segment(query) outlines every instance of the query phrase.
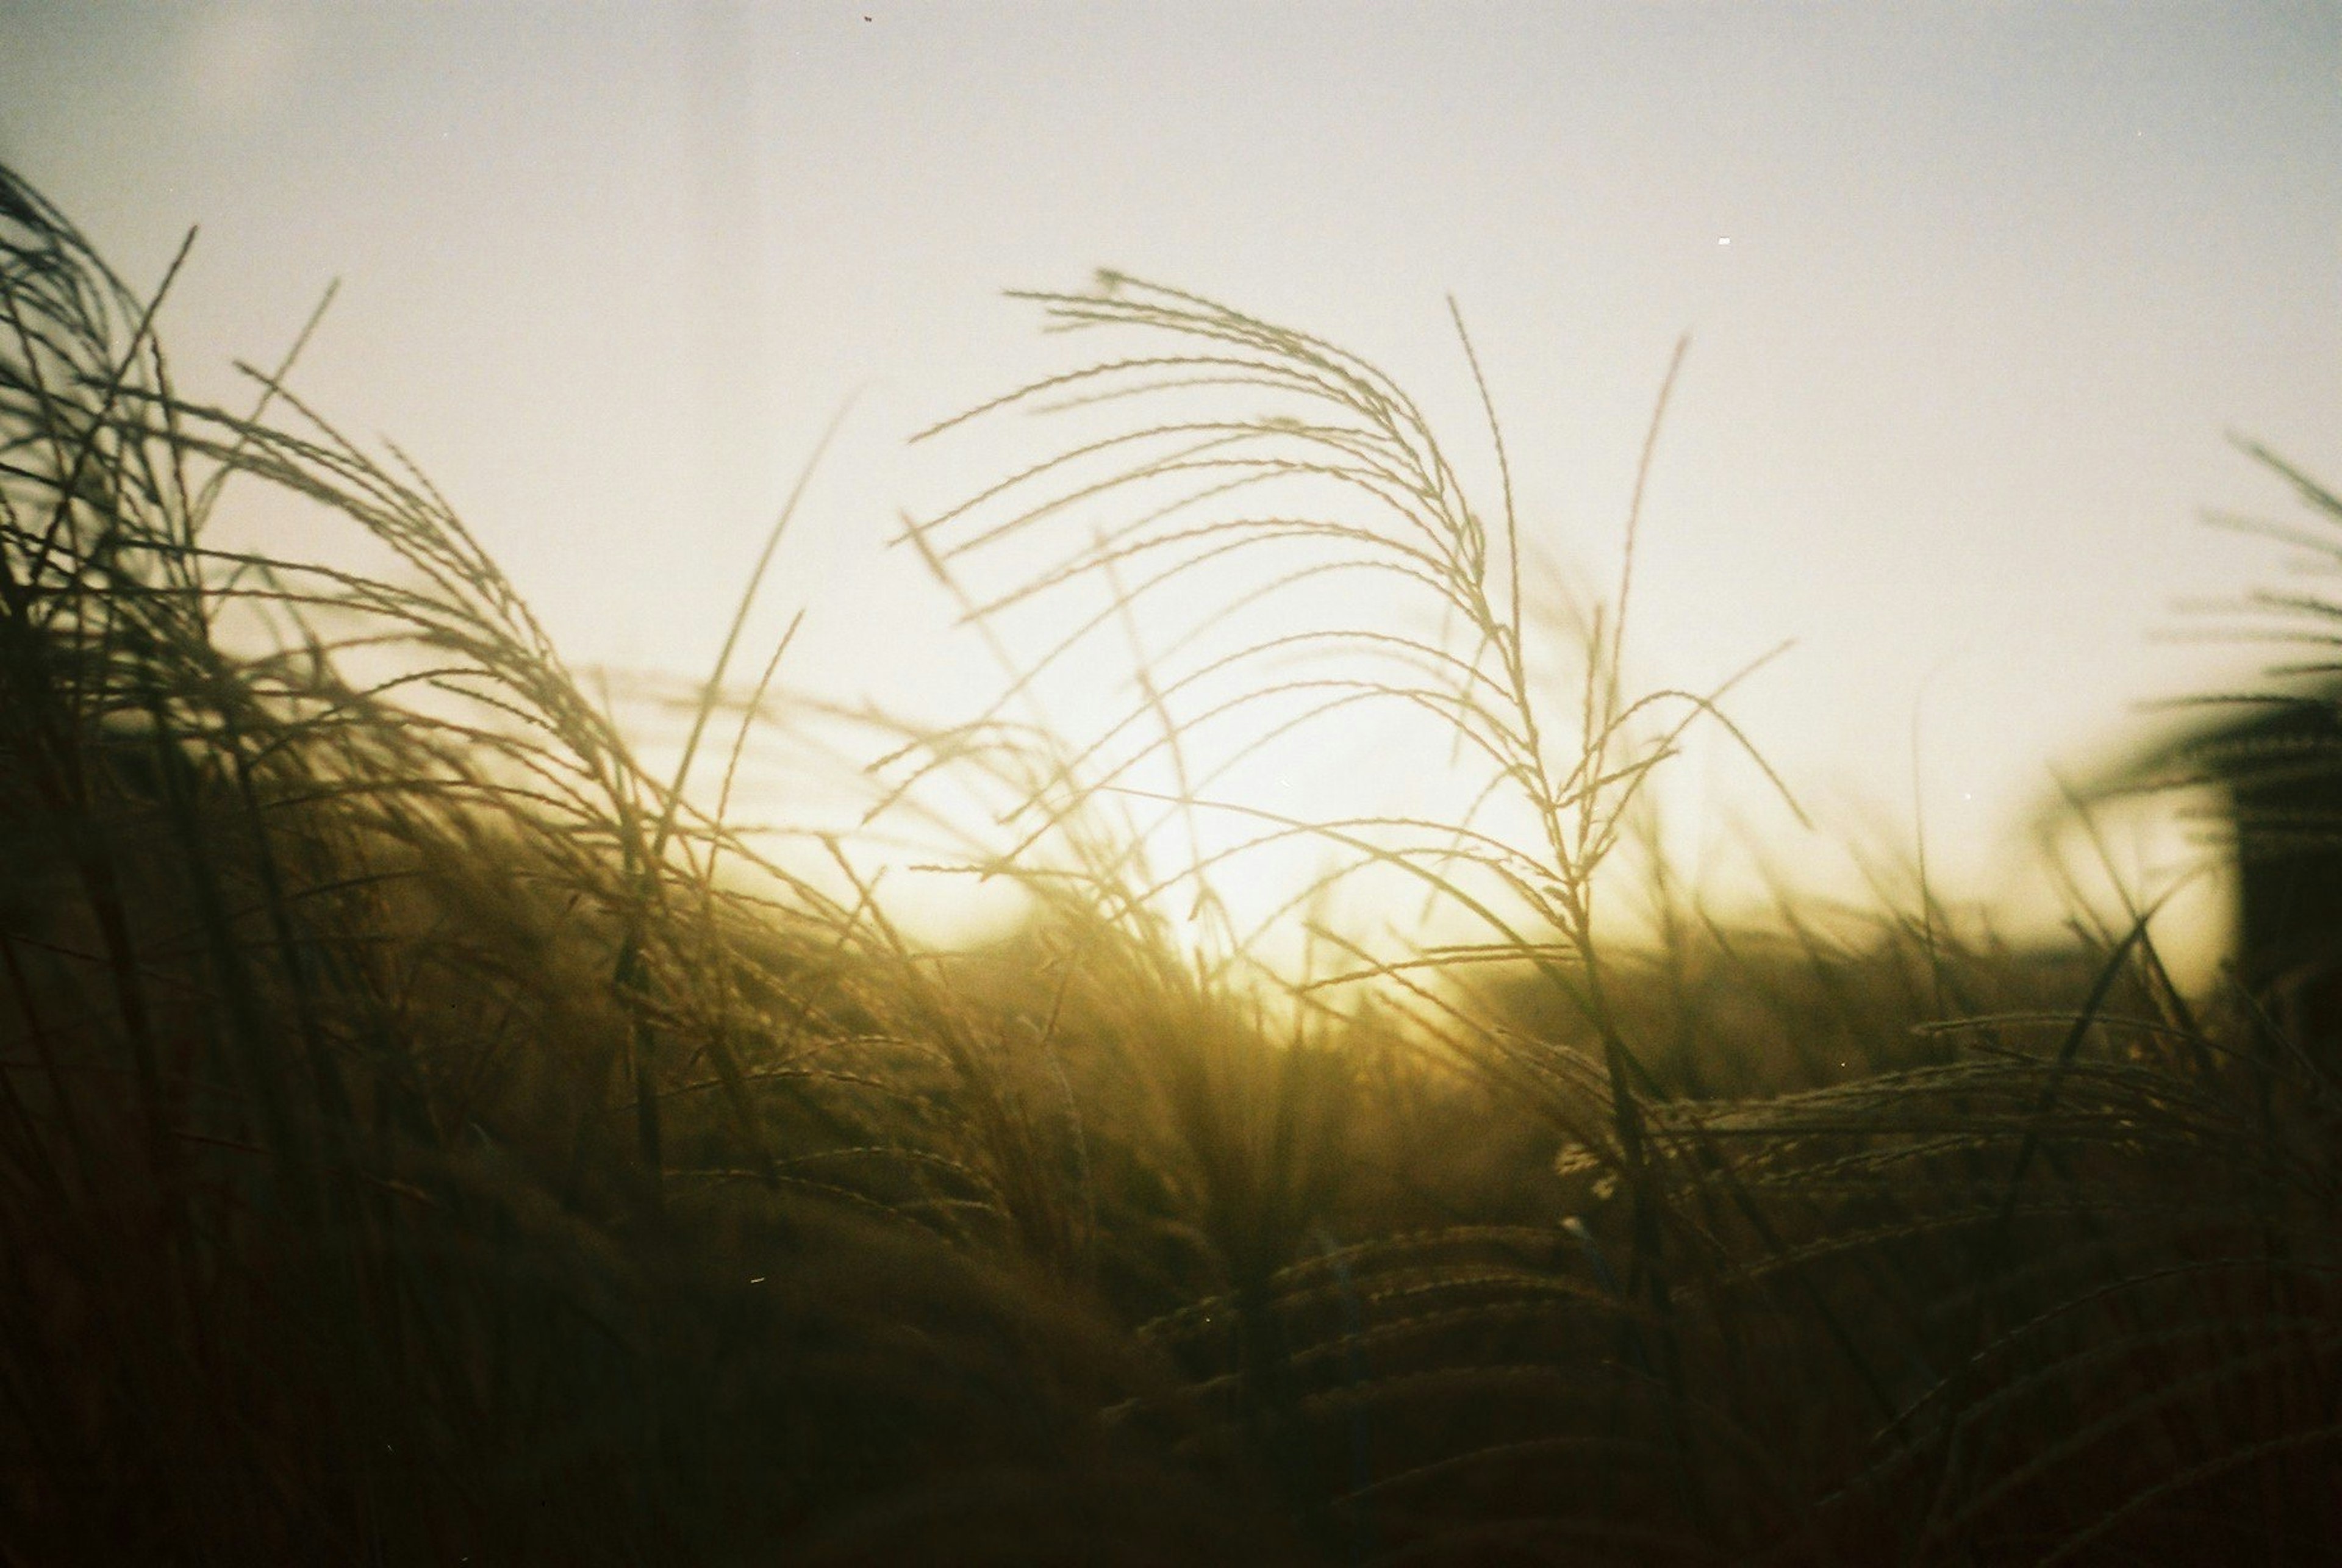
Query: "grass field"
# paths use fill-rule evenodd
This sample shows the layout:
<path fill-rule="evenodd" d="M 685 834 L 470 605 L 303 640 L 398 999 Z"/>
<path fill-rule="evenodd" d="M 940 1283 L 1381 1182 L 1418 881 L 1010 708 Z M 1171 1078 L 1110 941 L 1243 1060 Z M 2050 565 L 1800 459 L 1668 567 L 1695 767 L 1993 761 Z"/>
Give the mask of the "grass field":
<path fill-rule="evenodd" d="M 2332 1059 L 2233 994 L 2181 995 L 2140 920 L 2045 956 L 1966 935 L 1927 906 L 1713 919 L 1647 855 L 1646 784 L 1689 725 L 1728 725 L 1716 693 L 1635 693 L 1622 675 L 1631 582 L 1575 614 L 1537 611 L 1507 496 L 1475 502 L 1406 395 L 1367 364 L 1315 338 L 1127 278 L 1036 302 L 1056 326 L 1116 335 L 1108 355 L 969 416 L 1058 407 L 1063 444 L 904 540 L 986 627 L 1029 614 L 1063 633 L 966 728 L 873 736 L 874 807 L 949 775 L 1000 811 L 969 864 L 1026 884 L 1031 914 L 1012 934 L 946 953 L 901 934 L 850 839 L 797 856 L 727 826 L 731 769 L 780 704 L 743 649 L 686 694 L 656 768 L 422 475 L 347 441 L 271 375 L 236 413 L 176 397 L 152 319 L 56 212 L 0 171 L 0 1560 L 11 1563 L 2328 1563 L 2342 1537 L 2342 1094 Z M 1375 707 L 1409 714 L 1462 781 L 1454 811 L 1299 821 L 1223 794 L 1248 754 Z M 1124 634 L 1136 608 L 1188 581 L 1236 605 L 1137 655 L 1128 717 L 1082 734 L 1043 727 L 1026 706 L 1046 665 Z M 1327 869 L 1295 899 L 1307 960 L 1279 964 L 1210 897 L 1212 865 L 1305 840 Z M 330 514 L 366 568 L 215 547 L 214 522 L 270 490 Z M 1306 587 L 1339 573 L 1371 583 L 1375 614 L 1340 621 Z M 1432 912 L 1413 923 L 1342 924 L 1362 900 Z"/>

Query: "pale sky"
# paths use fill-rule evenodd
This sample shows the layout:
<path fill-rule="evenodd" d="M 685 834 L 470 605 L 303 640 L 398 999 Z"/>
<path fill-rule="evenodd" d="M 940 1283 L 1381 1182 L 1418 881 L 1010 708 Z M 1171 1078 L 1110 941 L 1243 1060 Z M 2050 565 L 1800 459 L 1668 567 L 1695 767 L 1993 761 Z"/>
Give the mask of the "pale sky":
<path fill-rule="evenodd" d="M 225 394 L 231 357 L 274 358 L 331 278 L 344 290 L 295 385 L 350 430 L 395 437 L 455 503 L 575 658 L 704 669 L 772 513 L 831 415 L 857 397 L 783 558 L 763 632 L 810 605 L 795 682 L 949 715 L 986 689 L 910 560 L 880 548 L 901 508 L 931 511 L 993 474 L 902 450 L 910 431 L 1072 360 L 1002 288 L 1077 286 L 1104 264 L 1312 329 L 1389 369 L 1485 479 L 1485 440 L 1443 302 L 1457 297 L 1489 375 L 1528 524 L 1572 568 L 1608 580 L 1643 424 L 1675 338 L 1693 335 L 1644 519 L 1632 662 L 1649 680 L 1706 687 L 1786 638 L 1797 645 L 1736 696 L 1730 710 L 1825 825 L 1810 841 L 1759 802 L 1746 770 L 1692 764 L 1800 863 L 1877 820 L 1910 824 L 1915 715 L 1933 869 L 1972 896 L 2009 884 L 2052 763 L 2080 766 L 2137 724 L 2136 705 L 2251 669 L 2254 654 L 2165 641 L 2180 601 L 2273 579 L 2280 555 L 2198 524 L 2207 507 L 2290 513 L 2284 492 L 2227 443 L 2233 430 L 2342 479 L 2342 7 L 2327 0 L 2203 3 L 1302 5 L 295 5 L 0 0 L 0 155 L 76 219 L 135 285 L 151 285 L 188 225 L 203 235 L 165 326 L 183 379 Z"/>

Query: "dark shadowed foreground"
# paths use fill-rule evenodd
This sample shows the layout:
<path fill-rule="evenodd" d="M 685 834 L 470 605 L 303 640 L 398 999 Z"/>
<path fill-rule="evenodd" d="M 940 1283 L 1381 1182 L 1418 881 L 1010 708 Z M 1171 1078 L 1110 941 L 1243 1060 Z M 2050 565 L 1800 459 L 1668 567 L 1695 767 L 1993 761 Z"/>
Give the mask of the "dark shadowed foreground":
<path fill-rule="evenodd" d="M 266 376 L 242 414 L 175 399 L 145 301 L 125 292 L 38 196 L 0 174 L 0 1548 L 6 1563 L 2325 1563 L 2342 1530 L 2342 1280 L 2337 1226 L 2337 1084 L 2252 997 L 2182 998 L 2139 928 L 2090 934 L 2049 960 L 1956 941 L 1928 909 L 1855 923 L 1788 905 L 1760 931 L 1666 907 L 1643 944 L 1596 936 L 1595 870 L 1630 834 L 1637 783 L 1711 703 L 1622 695 L 1614 617 L 1586 623 L 1578 686 L 1544 702 L 1506 511 L 1483 521 L 1402 393 L 1341 350 L 1188 296 L 1115 279 L 1044 307 L 1143 346 L 1024 394 L 1126 424 L 1090 437 L 909 537 L 963 594 L 978 543 L 1042 531 L 1074 500 L 1124 509 L 1012 597 L 1103 581 L 1124 609 L 1163 571 L 1269 536 L 1384 572 L 1435 611 L 1402 633 L 1277 623 L 1139 681 L 1156 756 L 1213 737 L 1172 700 L 1232 673 L 1296 732 L 1356 699 L 1429 713 L 1527 827 L 1516 845 L 1481 818 L 1296 824 L 1476 924 L 1468 940 L 1406 952 L 1347 943 L 1347 974 L 1278 983 L 1227 941 L 1196 951 L 1124 837 L 1099 744 L 993 724 L 907 740 L 911 768 L 974 768 L 1013 794 L 1035 914 L 1013 939 L 950 955 L 901 939 L 837 843 L 838 878 L 771 863 L 644 760 L 421 477 L 359 451 Z M 273 490 L 332 523 L 314 560 L 215 548 L 215 521 Z M 770 694 L 709 684 L 686 711 L 711 775 Z M 1310 512 L 1251 502 L 1287 481 L 1313 485 Z"/>

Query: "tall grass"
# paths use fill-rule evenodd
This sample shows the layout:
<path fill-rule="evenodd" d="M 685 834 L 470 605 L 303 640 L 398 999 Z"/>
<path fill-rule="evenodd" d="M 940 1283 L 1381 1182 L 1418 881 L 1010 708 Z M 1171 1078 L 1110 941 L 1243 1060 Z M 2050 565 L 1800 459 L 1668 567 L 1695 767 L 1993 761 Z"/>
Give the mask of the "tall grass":
<path fill-rule="evenodd" d="M 1062 407 L 1066 445 L 906 535 L 1012 662 L 1002 705 L 952 733 L 894 734 L 878 808 L 916 806 L 918 776 L 950 772 L 1003 800 L 1005 835 L 971 864 L 1026 883 L 1035 913 L 1013 937 L 953 954 L 899 932 L 855 843 L 828 840 L 826 873 L 728 824 L 729 778 L 780 704 L 724 661 L 683 697 L 684 763 L 656 774 L 448 507 L 396 454 L 367 454 L 266 372 L 241 413 L 179 397 L 155 332 L 165 294 L 133 294 L 35 192 L 0 179 L 0 1558 L 11 1562 L 2317 1562 L 2331 1552 L 2342 1348 L 2336 1254 L 2336 1086 L 2317 1058 L 2241 998 L 2182 998 L 2155 963 L 2147 925 L 2084 935 L 2057 964 L 1957 937 L 1929 909 L 1727 924 L 1668 888 L 1647 940 L 1598 916 L 1656 769 L 1719 693 L 1635 693 L 1623 674 L 1631 575 L 1571 633 L 1536 614 L 1496 424 L 1496 501 L 1476 503 L 1420 411 L 1373 365 L 1315 337 L 1127 278 L 1036 301 L 1054 325 L 1140 341 L 972 414 Z M 1231 798 L 1246 757 L 1376 708 L 1427 718 L 1462 784 L 1456 811 L 1306 820 Z M 1278 978 L 1209 894 L 1226 858 L 1299 838 L 1331 849 L 1326 877 L 1434 904 L 1416 944 L 1320 920 L 1312 970 Z M 1096 634 L 1131 641 L 1129 711 L 1084 735 L 1008 716 Z M 215 518 L 267 490 L 337 524 L 350 548 L 299 559 L 216 545 Z M 1134 628 L 1188 581 L 1229 604 L 1149 649 Z M 1029 608 L 1061 629 L 1018 664 L 1008 622 Z M 1388 588 L 1342 599 L 1306 592 L 1340 573 Z"/>

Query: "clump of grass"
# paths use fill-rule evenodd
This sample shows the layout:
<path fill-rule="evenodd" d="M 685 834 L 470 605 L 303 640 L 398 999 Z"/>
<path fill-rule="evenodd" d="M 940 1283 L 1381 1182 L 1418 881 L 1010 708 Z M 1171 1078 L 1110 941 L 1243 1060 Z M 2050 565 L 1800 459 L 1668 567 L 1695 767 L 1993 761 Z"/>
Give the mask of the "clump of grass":
<path fill-rule="evenodd" d="M 778 687 L 734 678 L 756 568 L 723 661 L 680 696 L 683 762 L 655 773 L 630 729 L 566 665 L 476 540 L 404 460 L 350 444 L 289 390 L 290 357 L 233 414 L 178 396 L 156 339 L 162 296 L 133 295 L 33 191 L 0 172 L 0 1559 L 28 1562 L 1771 1562 L 2316 1561 L 2332 1523 L 2342 1337 L 2333 1083 L 2279 1028 L 2177 996 L 2137 924 L 2093 935 L 2053 967 L 1952 936 L 1928 909 L 1833 924 L 1791 900 L 1760 930 L 1671 904 L 1640 944 L 1597 918 L 1604 866 L 1629 850 L 1652 771 L 1719 694 L 1634 694 L 1621 674 L 1630 586 L 1542 647 L 1497 442 L 1498 505 L 1476 506 L 1421 411 L 1373 365 L 1314 336 L 1130 279 L 1036 299 L 1056 325 L 1154 340 L 977 411 L 1066 405 L 1066 446 L 906 534 L 1012 663 L 1002 706 L 948 734 L 875 727 L 894 778 L 947 773 L 1004 805 L 1006 836 L 968 859 L 1031 890 L 1024 928 L 962 953 L 924 948 L 895 926 L 861 844 L 829 838 L 821 876 L 728 822 L 729 782 Z M 1424 716 L 1465 784 L 1456 811 L 1309 819 L 1232 799 L 1246 754 L 1377 707 Z M 1223 858 L 1295 840 L 1332 847 L 1327 880 L 1399 888 L 1480 924 L 1462 940 L 1345 930 L 1322 901 L 1310 970 L 1281 979 L 1209 890 Z M 1128 708 L 1086 735 L 1006 717 L 1096 634 L 1127 640 Z M 304 500 L 375 565 L 220 547 L 213 522 L 257 488 Z M 1225 604 L 1149 646 L 1142 611 L 1207 578 Z M 1035 661 L 1015 663 L 1009 617 L 1092 594 Z M 1390 593 L 1324 601 L 1304 589 L 1346 573 Z"/>
<path fill-rule="evenodd" d="M 1036 1203 L 1025 1130 L 971 1054 L 976 1030 L 866 900 L 844 905 L 769 861 L 753 894 L 716 874 L 756 853 L 645 767 L 463 525 L 417 475 L 345 442 L 269 373 L 241 415 L 178 398 L 153 329 L 162 299 L 133 296 L 55 212 L 10 175 L 0 202 L 0 817 L 8 823 L 5 1034 L 0 1034 L 0 1369 L 5 1379 L 0 1552 L 21 1561 L 718 1561 L 796 1540 L 855 1557 L 985 1518 L 977 1476 L 1057 1503 L 1070 1554 L 1112 1561 L 1112 1539 L 1076 1553 L 1105 1492 L 1180 1514 L 1196 1543 L 1219 1542 L 1229 1512 L 1171 1505 L 1195 1481 L 1103 1430 L 1101 1411 L 1152 1384 L 1147 1361 L 1016 1262 Z M 392 564 L 375 572 L 213 547 L 210 520 L 252 485 L 306 499 Z"/>
<path fill-rule="evenodd" d="M 1027 672 L 1027 681 L 1162 591 L 1244 554 L 1265 556 L 1259 585 L 1205 614 L 1174 641 L 1179 667 L 1142 666 L 1132 710 L 1056 771 L 1021 808 L 1049 824 L 1160 751 L 1175 764 L 1174 812 L 1233 811 L 1265 825 L 1215 860 L 1302 834 L 1340 845 L 1345 861 L 1301 898 L 1364 866 L 1400 872 L 1479 923 L 1486 939 L 1345 972 L 1335 984 L 1493 959 L 1529 965 L 1587 1022 L 1601 1050 L 1613 1150 L 1643 1203 L 1641 1103 L 1649 1077 L 1611 1004 L 1596 934 L 1596 874 L 1627 829 L 1650 772 L 1696 718 L 1726 724 L 1711 698 L 1676 691 L 1629 696 L 1620 675 L 1636 524 L 1660 420 L 1683 349 L 1669 367 L 1629 508 L 1625 567 L 1615 601 L 1587 624 L 1571 747 L 1562 749 L 1535 684 L 1520 530 L 1493 408 L 1488 421 L 1503 485 L 1494 524 L 1474 504 L 1423 414 L 1387 375 L 1334 345 L 1182 292 L 1106 274 L 1094 294 L 1031 295 L 1056 330 L 1124 330 L 1160 345 L 1032 385 L 928 433 L 1016 408 L 1134 410 L 1127 423 L 1047 458 L 909 533 L 932 568 L 953 583 L 964 565 L 1084 508 L 1125 502 L 1129 514 L 1025 582 L 969 608 L 982 621 L 1087 577 L 1104 581 L 1107 601 L 1047 649 Z M 1214 798 L 1211 784 L 1244 755 L 1371 704 L 1428 714 L 1480 779 L 1453 824 L 1389 814 L 1302 823 Z M 1331 575 L 1356 572 L 1397 584 L 1404 618 L 1368 624 L 1281 613 Z M 1633 1266 L 1667 1312 L 1657 1219 L 1639 1213 Z M 1192 777 L 1185 755 L 1205 732 L 1226 725 L 1246 737 L 1216 768 Z M 1516 847 L 1481 822 L 1497 801 L 1507 800 L 1532 824 L 1531 847 Z M 1238 418 L 1188 416 L 1196 392 L 1251 398 L 1266 406 Z M 1108 748 L 1152 719 L 1161 734 L 1116 758 Z M 1268 629 L 1216 640 L 1239 610 L 1253 613 Z M 1599 1102 L 1574 1083 L 1560 1099 L 1573 1120 Z M 1681 710 L 1651 736 L 1637 732 L 1670 706 Z M 1193 696 L 1200 711 L 1177 715 L 1172 704 Z"/>
<path fill-rule="evenodd" d="M 1852 954 L 1787 903 L 1777 932 L 1735 933 L 1676 907 L 1661 910 L 1665 948 L 1636 954 L 1596 928 L 1598 874 L 1633 829 L 1647 781 L 1689 723 L 1724 720 L 1713 694 L 1627 694 L 1623 645 L 1646 446 L 1616 595 L 1580 622 L 1575 690 L 1539 684 L 1501 434 L 1498 506 L 1476 507 L 1419 410 L 1384 374 L 1332 344 L 1191 295 L 1107 274 L 1089 295 L 1032 295 L 1055 330 L 1128 334 L 1135 347 L 1020 389 L 964 418 L 1033 410 L 1088 420 L 1064 446 L 907 535 L 981 623 L 1091 582 L 1104 589 L 1027 670 L 1028 682 L 1142 607 L 1246 554 L 1259 558 L 1249 590 L 1222 598 L 1137 668 L 1128 711 L 1048 774 L 1018 809 L 1046 825 L 1111 792 L 1156 753 L 1175 764 L 1165 812 L 1231 811 L 1261 826 L 1220 856 L 1305 833 L 1343 852 L 1331 877 L 1395 868 L 1479 924 L 1482 938 L 1377 955 L 1333 935 L 1358 962 L 1302 994 L 1370 980 L 1411 1019 L 1406 1037 L 1457 1061 L 1556 1140 L 1555 1206 L 1529 1224 L 1360 1239 L 1334 1268 L 1303 1253 L 1176 1331 L 1225 1322 L 1255 1441 L 1287 1465 L 1306 1427 L 1354 1547 L 1376 1535 L 1375 1509 L 1416 1491 L 1473 1493 L 1455 1513 L 1412 1516 L 1410 1550 L 1461 1553 L 1594 1540 L 1636 1556 L 1779 1549 L 1858 1560 L 1977 1550 L 2072 1555 L 2148 1537 L 2187 1492 L 2255 1474 L 2269 1549 L 2287 1553 L 2331 1457 L 2333 1373 L 2332 1256 L 2299 1249 L 2334 1197 L 2319 1079 L 2297 1060 L 2277 1099 L 2310 1116 L 2282 1136 L 2259 1096 L 2264 1053 L 2207 1036 L 2136 925 L 2095 935 L 2057 971 L 1951 941 L 1934 910 L 1883 922 L 1883 942 Z M 1233 760 L 1370 704 L 1431 714 L 1476 782 L 1453 823 L 1385 814 L 1301 823 L 1213 794 Z M 1427 1397 L 1455 1431 L 1379 1480 L 1335 1480 L 1375 1433 L 1422 1433 Z M 1326 578 L 1356 572 L 1398 585 L 1373 620 L 1312 619 Z M 986 558 L 1048 533 L 1066 545 L 988 597 L 965 584 Z M 1718 1004 L 1779 1007 L 1796 996 L 1752 1073 Z M 1568 1458 L 1602 1465 L 1611 1501 L 1555 1505 Z M 1237 736 L 1216 770 L 1188 761 L 1221 724 Z M 1136 905 L 1173 880 L 1105 895 Z M 1402 1344 L 1389 1381 L 1364 1369 Z M 1489 819 L 1509 796 L 1516 838 Z M 1490 1413 L 1517 1392 L 1530 1414 Z M 2113 1464 L 2109 1447 L 2157 1433 Z"/>

